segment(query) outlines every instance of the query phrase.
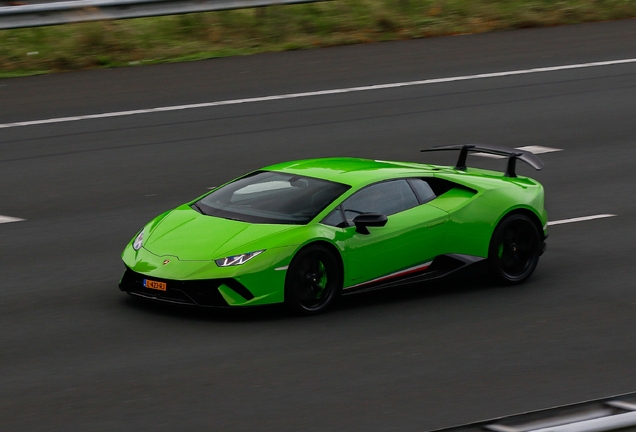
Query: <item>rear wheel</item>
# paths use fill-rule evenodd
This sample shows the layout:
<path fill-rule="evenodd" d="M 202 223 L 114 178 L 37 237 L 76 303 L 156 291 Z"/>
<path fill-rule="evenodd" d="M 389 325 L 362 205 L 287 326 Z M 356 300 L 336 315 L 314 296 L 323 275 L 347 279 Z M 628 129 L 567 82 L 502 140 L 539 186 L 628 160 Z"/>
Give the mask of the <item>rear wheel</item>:
<path fill-rule="evenodd" d="M 497 281 L 506 284 L 518 284 L 528 279 L 537 266 L 541 250 L 541 241 L 538 229 L 535 224 L 528 216 L 521 214 L 513 214 L 505 217 L 496 228 L 490 243 L 488 260 L 491 273 Z"/>
<path fill-rule="evenodd" d="M 287 272 L 285 286 L 285 303 L 293 312 L 305 315 L 311 315 L 321 313 L 333 303 L 340 293 L 342 288 L 342 272 L 337 259 L 329 249 L 321 245 L 310 245 L 299 252 L 292 260 Z"/>

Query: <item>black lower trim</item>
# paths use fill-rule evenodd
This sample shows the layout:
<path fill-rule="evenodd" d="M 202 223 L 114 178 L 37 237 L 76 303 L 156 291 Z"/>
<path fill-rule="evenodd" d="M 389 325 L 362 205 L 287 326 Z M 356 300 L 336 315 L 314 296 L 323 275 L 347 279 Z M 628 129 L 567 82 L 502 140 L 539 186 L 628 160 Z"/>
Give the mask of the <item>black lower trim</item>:
<path fill-rule="evenodd" d="M 475 263 L 484 260 L 484 258 L 474 256 L 454 254 L 436 256 L 431 265 L 421 271 L 393 279 L 385 280 L 374 283 L 366 283 L 343 290 L 343 295 L 363 292 L 410 284 L 417 283 L 442 277 Z"/>
<path fill-rule="evenodd" d="M 255 297 L 246 287 L 236 280 L 231 278 L 203 280 L 188 280 L 184 281 L 159 278 L 144 275 L 133 271 L 127 268 L 119 285 L 120 289 L 136 296 L 175 303 L 211 307 L 230 307 L 218 290 L 221 285 L 226 285 L 246 300 L 250 300 Z M 143 279 L 151 279 L 155 281 L 166 283 L 167 287 L 166 291 L 162 291 L 145 288 L 143 285 Z"/>

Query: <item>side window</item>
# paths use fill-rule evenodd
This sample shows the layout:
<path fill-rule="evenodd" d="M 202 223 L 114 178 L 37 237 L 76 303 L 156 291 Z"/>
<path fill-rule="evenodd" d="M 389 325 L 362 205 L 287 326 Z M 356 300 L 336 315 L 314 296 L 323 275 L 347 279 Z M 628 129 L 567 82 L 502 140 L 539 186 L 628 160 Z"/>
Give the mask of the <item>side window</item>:
<path fill-rule="evenodd" d="M 346 226 L 346 222 L 343 216 L 340 206 L 339 206 L 328 214 L 324 219 L 320 221 L 321 224 L 342 228 Z"/>
<path fill-rule="evenodd" d="M 401 179 L 378 183 L 365 188 L 356 193 L 343 202 L 342 207 L 344 210 L 347 220 L 350 221 L 359 214 L 373 212 L 388 215 L 394 214 L 417 206 L 419 203 L 412 189 L 409 185 L 406 180 Z"/>
<path fill-rule="evenodd" d="M 419 199 L 420 203 L 425 203 L 434 199 L 436 195 L 430 185 L 423 179 L 416 178 L 412 179 L 407 180 L 411 185 L 415 191 Z"/>

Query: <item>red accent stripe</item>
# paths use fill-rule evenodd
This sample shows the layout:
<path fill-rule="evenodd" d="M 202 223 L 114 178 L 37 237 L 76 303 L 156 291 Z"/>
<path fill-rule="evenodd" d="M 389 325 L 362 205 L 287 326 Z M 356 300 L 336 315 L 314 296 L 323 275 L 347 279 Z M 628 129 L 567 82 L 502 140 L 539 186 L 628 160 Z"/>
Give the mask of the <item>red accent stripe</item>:
<path fill-rule="evenodd" d="M 344 289 L 348 289 L 360 287 L 366 285 L 383 281 L 418 272 L 426 269 L 430 267 L 432 261 L 427 263 L 406 269 L 402 271 L 394 273 L 388 275 L 355 285 L 346 288 Z"/>

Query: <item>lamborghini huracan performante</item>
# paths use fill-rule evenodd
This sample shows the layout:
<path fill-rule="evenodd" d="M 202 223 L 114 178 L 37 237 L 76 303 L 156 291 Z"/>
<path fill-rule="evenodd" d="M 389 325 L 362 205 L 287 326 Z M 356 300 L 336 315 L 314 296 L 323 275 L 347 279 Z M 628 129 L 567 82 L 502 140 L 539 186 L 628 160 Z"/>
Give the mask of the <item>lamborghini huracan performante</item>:
<path fill-rule="evenodd" d="M 122 255 L 126 268 L 120 283 L 120 289 L 132 295 L 166 302 L 213 307 L 236 307 L 284 303 L 295 312 L 308 315 L 322 312 L 341 295 L 418 282 L 443 276 L 483 260 L 496 281 L 508 284 L 518 284 L 531 276 L 545 247 L 547 224 L 543 187 L 536 180 L 515 174 L 516 161 L 520 160 L 539 170 L 544 165 L 537 156 L 528 152 L 504 147 L 484 145 L 437 146 L 423 151 L 459 150 L 457 165 L 453 167 L 407 162 L 395 162 L 350 158 L 323 158 L 281 163 L 257 170 L 223 185 L 194 200 L 158 216 L 147 224 L 128 244 Z M 508 158 L 505 173 L 466 167 L 468 152 L 490 153 Z"/>

